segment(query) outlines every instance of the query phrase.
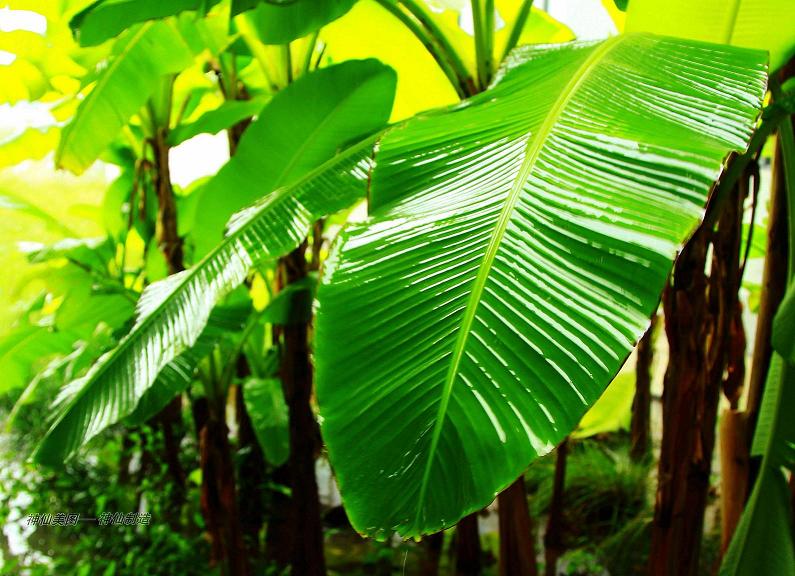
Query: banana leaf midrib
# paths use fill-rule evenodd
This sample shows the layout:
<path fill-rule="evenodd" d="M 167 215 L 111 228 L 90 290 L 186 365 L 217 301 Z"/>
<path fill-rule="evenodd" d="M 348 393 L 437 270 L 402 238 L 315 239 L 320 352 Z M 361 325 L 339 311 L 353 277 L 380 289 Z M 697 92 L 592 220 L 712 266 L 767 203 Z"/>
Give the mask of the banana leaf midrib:
<path fill-rule="evenodd" d="M 724 39 L 724 44 L 732 44 L 739 14 L 739 10 L 742 0 L 731 0 L 730 13 L 727 23 L 727 27 Z"/>
<path fill-rule="evenodd" d="M 460 366 L 474 319 L 495 258 L 514 208 L 525 183 L 535 165 L 548 137 L 574 95 L 596 66 L 603 60 L 606 55 L 623 41 L 627 36 L 621 35 L 608 39 L 594 49 L 577 70 L 562 90 L 556 102 L 534 136 L 528 142 L 524 159 L 500 212 L 498 220 L 475 278 L 457 335 L 442 392 L 440 404 L 434 424 L 430 444 L 419 493 L 416 521 L 420 522 L 426 493 L 437 446 L 439 441 L 454 383 L 458 375 Z"/>

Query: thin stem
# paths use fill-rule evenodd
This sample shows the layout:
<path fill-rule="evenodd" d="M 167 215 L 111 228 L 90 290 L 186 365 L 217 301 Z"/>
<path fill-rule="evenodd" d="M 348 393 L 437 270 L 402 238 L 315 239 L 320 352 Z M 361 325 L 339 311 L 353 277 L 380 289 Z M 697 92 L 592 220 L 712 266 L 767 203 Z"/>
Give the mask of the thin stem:
<path fill-rule="evenodd" d="M 311 36 L 307 47 L 303 64 L 302 69 L 302 73 L 305 74 L 309 72 L 310 70 L 312 58 L 316 47 L 319 34 L 319 30 L 316 30 Z"/>
<path fill-rule="evenodd" d="M 410 15 L 403 11 L 395 3 L 388 0 L 377 0 L 380 5 L 400 20 L 403 24 L 425 47 L 435 60 L 455 89 L 460 98 L 465 98 L 467 94 L 460 82 L 458 77 L 452 66 L 428 32 Z"/>
<path fill-rule="evenodd" d="M 787 115 L 779 128 L 779 144 L 781 148 L 781 156 L 784 179 L 785 204 L 787 212 L 788 232 L 788 264 L 787 269 L 788 287 L 795 279 L 795 135 L 793 131 L 793 115 Z M 770 88 L 775 101 L 786 100 L 781 88 L 781 84 L 776 79 L 772 79 Z M 791 96 L 791 92 L 786 95 Z"/>
<path fill-rule="evenodd" d="M 484 10 L 483 27 L 484 63 L 487 77 L 484 80 L 482 86 L 485 89 L 490 82 L 493 75 L 494 61 L 494 45 L 495 23 L 495 11 L 494 0 L 485 0 Z"/>
<path fill-rule="evenodd" d="M 524 0 L 515 20 L 505 47 L 501 60 L 505 59 L 511 50 L 516 47 L 522 32 L 532 10 L 533 0 Z"/>
<path fill-rule="evenodd" d="M 475 49 L 478 78 L 478 88 L 483 91 L 488 84 L 488 66 L 487 62 L 489 58 L 486 52 L 486 46 L 484 13 L 481 7 L 480 0 L 471 0 L 471 7 L 473 20 Z"/>
<path fill-rule="evenodd" d="M 220 88 L 226 100 L 231 101 L 237 99 L 237 76 L 234 55 L 221 54 L 219 58 L 220 76 Z M 228 65 L 226 56 L 230 56 Z"/>
<path fill-rule="evenodd" d="M 462 91 L 468 96 L 472 96 L 478 92 L 477 88 L 473 79 L 462 59 L 447 37 L 436 23 L 420 5 L 414 0 L 400 0 L 400 2 L 406 9 L 422 26 L 430 35 L 438 45 L 442 53 L 453 69 L 457 77 L 457 82 L 460 86 Z"/>
<path fill-rule="evenodd" d="M 791 120 L 787 118 L 782 124 L 779 130 L 779 134 L 785 180 L 784 186 L 789 227 L 788 228 L 788 285 L 792 284 L 795 279 L 795 136 Z"/>
<path fill-rule="evenodd" d="M 290 85 L 293 81 L 292 58 L 290 43 L 288 42 L 281 46 L 282 55 L 283 59 L 283 65 L 285 69 L 286 85 Z"/>
<path fill-rule="evenodd" d="M 759 191 L 760 187 L 758 165 L 754 165 L 755 167 L 753 174 L 753 185 L 751 189 L 751 212 L 749 228 L 740 268 L 739 277 L 740 284 L 742 283 L 752 244 L 753 244 L 754 232 L 757 212 Z"/>

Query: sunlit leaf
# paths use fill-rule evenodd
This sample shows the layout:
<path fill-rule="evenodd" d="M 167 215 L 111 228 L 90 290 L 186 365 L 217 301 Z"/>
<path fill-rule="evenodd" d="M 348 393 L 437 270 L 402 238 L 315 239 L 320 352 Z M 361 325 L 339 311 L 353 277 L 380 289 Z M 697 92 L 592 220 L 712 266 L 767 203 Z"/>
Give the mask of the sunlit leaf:
<path fill-rule="evenodd" d="M 394 71 L 373 59 L 347 62 L 317 71 L 301 78 L 274 96 L 244 133 L 234 157 L 202 189 L 197 208 L 194 233 L 197 253 L 202 256 L 221 239 L 224 225 L 234 212 L 252 203 L 269 191 L 293 183 L 309 171 L 334 156 L 335 152 L 345 145 L 377 130 L 386 123 L 391 108 L 395 83 Z"/>
<path fill-rule="evenodd" d="M 235 15 L 245 11 L 251 11 L 246 14 L 257 29 L 261 41 L 267 44 L 283 44 L 304 36 L 343 16 L 357 0 L 293 0 L 289 2 L 274 2 L 267 0 L 232 0 L 232 14 Z"/>
<path fill-rule="evenodd" d="M 216 5 L 221 0 L 98 0 L 85 9 L 73 16 L 69 24 L 76 34 L 81 46 L 93 46 L 115 37 L 135 24 L 149 20 L 155 20 L 178 14 L 185 11 L 194 11 Z"/>
<path fill-rule="evenodd" d="M 770 70 L 776 70 L 795 54 L 795 12 L 791 0 L 704 0 L 697 2 L 686 0 L 631 0 L 627 9 L 625 32 L 649 32 L 758 49 L 770 50 Z"/>
<path fill-rule="evenodd" d="M 150 22 L 130 31 L 129 35 L 118 42 L 106 69 L 101 72 L 94 87 L 81 103 L 74 118 L 63 130 L 61 139 L 56 155 L 56 164 L 79 174 L 94 162 L 127 122 L 145 103 L 158 86 L 164 74 L 173 74 L 190 65 L 193 59 L 192 54 L 173 27 L 163 22 Z"/>

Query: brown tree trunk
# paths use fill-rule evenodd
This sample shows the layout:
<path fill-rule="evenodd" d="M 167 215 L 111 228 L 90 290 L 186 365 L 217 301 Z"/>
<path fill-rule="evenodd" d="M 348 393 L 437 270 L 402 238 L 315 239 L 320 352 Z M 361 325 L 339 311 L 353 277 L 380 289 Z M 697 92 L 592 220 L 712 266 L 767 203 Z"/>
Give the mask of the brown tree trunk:
<path fill-rule="evenodd" d="M 533 524 L 528 505 L 523 476 L 520 476 L 515 482 L 498 495 L 498 499 L 500 548 L 499 553 L 499 576 L 511 576 L 517 574 L 533 576 L 537 576 L 538 572 L 536 558 Z"/>
<path fill-rule="evenodd" d="M 169 274 L 174 274 L 184 270 L 182 240 L 178 234 L 176 205 L 170 177 L 169 156 L 169 147 L 167 143 L 167 127 L 155 128 L 155 134 L 151 142 L 153 158 L 153 173 L 152 177 L 158 201 L 158 212 L 156 226 L 158 245 L 164 256 Z M 164 459 L 171 477 L 173 490 L 170 509 L 170 522 L 173 528 L 178 524 L 186 493 L 186 475 L 180 460 L 180 446 L 184 433 L 182 422 L 182 397 L 178 395 L 152 419 L 162 430 L 164 442 Z"/>
<path fill-rule="evenodd" d="M 545 549 L 545 576 L 556 576 L 558 560 L 565 550 L 563 534 L 564 534 L 564 501 L 566 466 L 568 451 L 568 437 L 557 447 L 556 462 L 553 483 L 553 491 L 549 509 L 547 526 L 544 539 Z"/>
<path fill-rule="evenodd" d="M 479 576 L 482 571 L 482 553 L 477 513 L 473 513 L 461 519 L 456 526 L 455 539 L 455 576 Z"/>
<path fill-rule="evenodd" d="M 318 445 L 319 434 L 311 406 L 312 386 L 312 369 L 310 361 L 308 339 L 308 325 L 304 322 L 286 325 L 283 330 L 284 353 L 282 358 L 281 373 L 290 420 L 290 455 L 289 466 L 291 475 L 292 505 L 294 534 L 292 540 L 292 573 L 308 576 L 325 575 L 324 543 L 320 512 L 320 505 L 315 474 L 315 455 Z M 282 260 L 288 285 L 305 277 L 307 273 L 307 264 L 305 255 L 306 243 L 302 244 Z"/>
<path fill-rule="evenodd" d="M 652 370 L 654 355 L 654 334 L 657 322 L 657 316 L 656 312 L 651 318 L 650 326 L 639 342 L 637 349 L 636 372 L 636 389 L 632 404 L 631 429 L 631 440 L 630 457 L 637 462 L 647 459 L 650 453 L 651 447 L 650 417 L 651 413 L 651 392 Z"/>
<path fill-rule="evenodd" d="M 747 180 L 742 180 L 720 215 L 715 233 L 702 226 L 685 246 L 674 267 L 672 284 L 663 293 L 665 325 L 669 346 L 669 359 L 663 395 L 663 434 L 658 473 L 658 481 L 648 573 L 655 575 L 693 576 L 697 573 L 705 510 L 707 505 L 712 455 L 714 450 L 717 412 L 721 388 L 734 407 L 740 394 L 743 379 L 745 341 L 738 295 L 740 279 L 740 249 L 742 210 Z M 713 249 L 712 262 L 709 277 L 705 271 L 710 242 Z"/>
<path fill-rule="evenodd" d="M 745 413 L 729 408 L 724 411 L 721 418 L 720 429 L 721 494 L 721 556 L 727 550 L 743 510 L 748 489 L 747 483 L 749 458 L 748 449 L 746 442 L 746 422 Z"/>
<path fill-rule="evenodd" d="M 178 233 L 176 203 L 170 178 L 169 157 L 169 147 L 167 143 L 167 128 L 157 128 L 155 135 L 151 143 L 154 159 L 154 169 L 153 180 L 158 200 L 157 237 L 160 249 L 163 253 L 170 275 L 184 270 L 183 242 Z"/>
<path fill-rule="evenodd" d="M 713 242 L 714 247 L 710 289 L 712 300 L 718 303 L 711 306 L 716 310 L 718 335 L 715 346 L 722 347 L 717 353 L 726 356 L 722 362 L 719 356 L 712 370 L 723 371 L 722 386 L 723 392 L 731 407 L 723 412 L 720 429 L 721 487 L 721 554 L 727 549 L 743 510 L 747 491 L 748 459 L 747 451 L 743 449 L 745 424 L 745 416 L 737 409 L 745 378 L 745 362 L 746 340 L 742 317 L 742 306 L 739 299 L 743 210 L 743 203 L 749 192 L 748 184 L 752 177 L 755 187 L 758 182 L 758 166 L 753 162 L 738 183 L 734 201 L 727 204 L 719 220 L 717 237 Z"/>
<path fill-rule="evenodd" d="M 663 396 L 663 433 L 658 471 L 658 480 L 648 574 L 656 576 L 695 576 L 708 490 L 711 459 L 714 442 L 714 427 L 720 388 L 720 381 L 709 382 L 704 343 L 712 333 L 712 322 L 706 306 L 707 284 L 705 269 L 709 233 L 702 227 L 684 248 L 675 265 L 672 284 L 666 288 L 663 297 L 666 332 L 669 344 L 669 362 L 665 377 Z"/>
<path fill-rule="evenodd" d="M 269 501 L 265 548 L 265 554 L 268 562 L 282 568 L 289 567 L 292 557 L 294 531 L 293 526 L 292 501 L 289 496 L 280 491 L 272 491 Z M 271 482 L 284 486 L 289 486 L 291 481 L 289 463 L 275 469 L 271 475 Z"/>
<path fill-rule="evenodd" d="M 269 502 L 265 549 L 266 558 L 269 563 L 274 564 L 282 570 L 290 565 L 292 559 L 294 527 L 294 517 L 291 498 L 282 491 L 271 491 Z M 291 482 L 290 460 L 272 471 L 271 482 L 285 487 L 290 486 Z M 275 295 L 283 289 L 284 281 L 282 277 L 283 265 L 278 268 L 274 280 L 273 291 Z M 282 327 L 278 325 L 271 325 L 272 341 L 276 344 L 281 342 Z"/>
<path fill-rule="evenodd" d="M 218 417 L 218 411 L 211 406 L 209 418 L 200 435 L 200 445 L 202 480 L 201 505 L 211 538 L 211 566 L 220 565 L 223 576 L 246 576 L 249 571 L 238 515 L 233 465 L 228 440 L 228 429 L 223 419 Z"/>
<path fill-rule="evenodd" d="M 438 576 L 440 564 L 441 555 L 444 542 L 444 532 L 439 532 L 425 537 L 422 541 L 423 543 L 424 553 L 420 559 L 419 574 L 422 576 Z M 391 573 L 391 564 L 388 573 Z"/>

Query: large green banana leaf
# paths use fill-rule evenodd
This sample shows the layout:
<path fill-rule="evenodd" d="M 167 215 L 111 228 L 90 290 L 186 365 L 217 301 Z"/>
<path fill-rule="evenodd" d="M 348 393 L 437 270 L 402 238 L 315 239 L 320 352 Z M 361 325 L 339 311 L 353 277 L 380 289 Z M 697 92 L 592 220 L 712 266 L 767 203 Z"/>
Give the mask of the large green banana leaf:
<path fill-rule="evenodd" d="M 625 26 L 625 32 L 649 32 L 765 50 L 770 50 L 770 70 L 776 70 L 795 54 L 795 8 L 791 0 L 669 0 L 631 0 L 627 10 Z"/>
<path fill-rule="evenodd" d="M 341 147 L 379 129 L 387 122 L 393 101 L 396 79 L 393 71 L 375 59 L 344 62 L 306 75 L 275 95 L 262 110 L 257 119 L 246 129 L 234 157 L 203 187 L 197 209 L 194 233 L 197 254 L 204 255 L 222 239 L 224 226 L 232 214 L 257 200 L 270 190 L 289 185 L 333 156 Z"/>
<path fill-rule="evenodd" d="M 352 525 L 365 535 L 415 537 L 451 526 L 464 516 L 485 506 L 538 456 L 548 452 L 569 433 L 610 382 L 647 326 L 677 251 L 703 214 L 705 201 L 728 153 L 746 148 L 766 90 L 766 55 L 761 52 L 647 35 L 627 35 L 600 43 L 524 48 L 512 54 L 495 88 L 449 109 L 418 116 L 386 134 L 376 154 L 370 194 L 372 213 L 366 222 L 350 226 L 338 240 L 326 264 L 317 298 L 316 339 L 317 390 L 322 430 Z"/>
<path fill-rule="evenodd" d="M 130 118 L 139 111 L 159 85 L 164 75 L 177 73 L 191 64 L 194 59 L 191 51 L 171 23 L 157 21 L 146 23 L 129 31 L 114 47 L 114 52 L 107 66 L 100 74 L 91 91 L 80 104 L 72 121 L 63 129 L 56 155 L 56 165 L 79 174 L 89 167 L 110 144 Z"/>

